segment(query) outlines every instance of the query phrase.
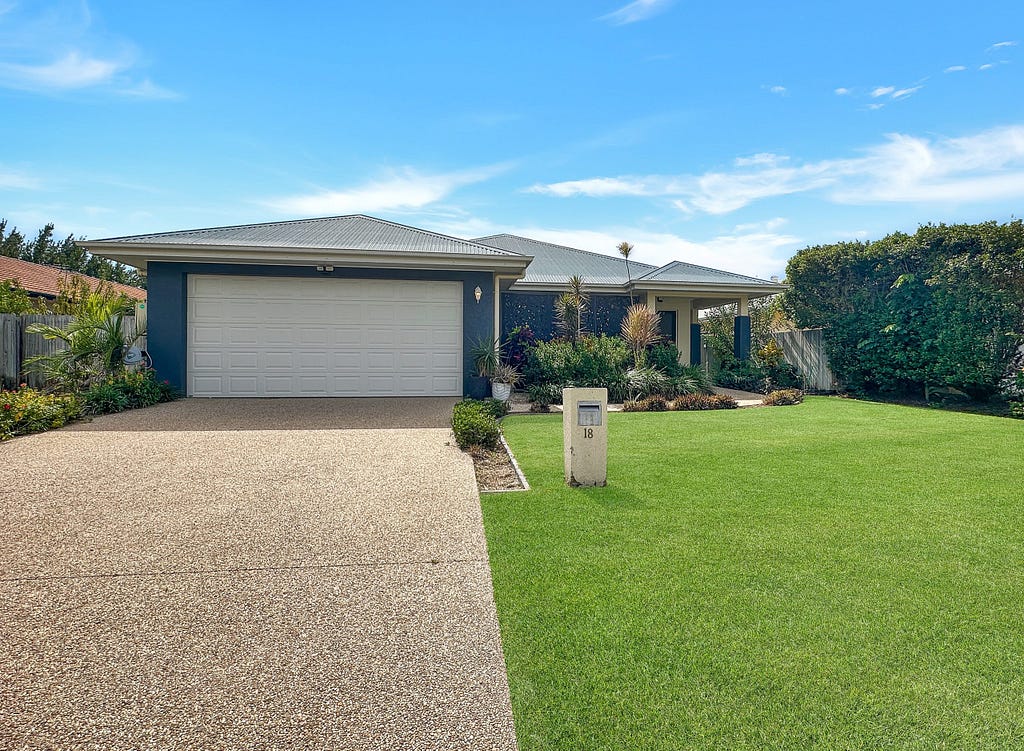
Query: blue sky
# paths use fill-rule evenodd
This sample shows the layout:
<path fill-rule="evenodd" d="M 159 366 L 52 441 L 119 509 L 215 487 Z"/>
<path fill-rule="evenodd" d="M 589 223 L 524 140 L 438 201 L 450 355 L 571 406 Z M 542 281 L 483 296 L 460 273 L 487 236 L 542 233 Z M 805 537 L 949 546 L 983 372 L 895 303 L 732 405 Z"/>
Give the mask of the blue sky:
<path fill-rule="evenodd" d="M 360 212 L 461 236 L 514 232 L 610 254 L 622 239 L 635 244 L 634 259 L 656 264 L 679 259 L 760 276 L 781 275 L 791 253 L 809 244 L 873 238 L 931 221 L 1006 220 L 1022 211 L 1024 172 L 1024 2 L 702 2 L 662 0 L 570 2 L 292 3 L 214 2 L 0 2 L 0 215 L 27 232 L 53 220 L 59 230 L 94 237 Z"/>

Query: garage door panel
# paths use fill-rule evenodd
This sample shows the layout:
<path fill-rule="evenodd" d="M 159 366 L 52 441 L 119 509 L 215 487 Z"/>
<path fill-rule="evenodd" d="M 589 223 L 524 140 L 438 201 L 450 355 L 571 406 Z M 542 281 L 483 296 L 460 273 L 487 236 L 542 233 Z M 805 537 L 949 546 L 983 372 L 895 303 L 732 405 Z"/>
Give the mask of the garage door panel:
<path fill-rule="evenodd" d="M 262 396 L 459 395 L 462 390 L 462 287 L 461 283 L 315 278 L 240 277 L 189 276 L 189 393 L 198 396 Z"/>

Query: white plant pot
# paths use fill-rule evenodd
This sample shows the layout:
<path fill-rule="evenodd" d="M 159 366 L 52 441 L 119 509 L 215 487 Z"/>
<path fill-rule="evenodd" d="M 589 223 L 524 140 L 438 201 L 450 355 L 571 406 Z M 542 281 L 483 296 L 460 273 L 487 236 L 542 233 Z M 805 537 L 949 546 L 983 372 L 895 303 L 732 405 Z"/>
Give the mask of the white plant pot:
<path fill-rule="evenodd" d="M 511 395 L 512 385 L 507 383 L 492 382 L 491 387 L 492 397 L 497 400 L 504 402 L 508 401 Z"/>

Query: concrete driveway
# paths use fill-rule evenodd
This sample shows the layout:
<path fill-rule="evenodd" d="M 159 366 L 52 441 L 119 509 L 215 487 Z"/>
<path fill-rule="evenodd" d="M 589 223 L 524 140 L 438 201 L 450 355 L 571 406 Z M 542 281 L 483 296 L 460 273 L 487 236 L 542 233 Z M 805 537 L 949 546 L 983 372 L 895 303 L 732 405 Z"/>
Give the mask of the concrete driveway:
<path fill-rule="evenodd" d="M 184 400 L 0 444 L 0 748 L 75 748 L 515 749 L 509 698 L 472 464 L 448 440 L 451 399 L 290 399 L 282 400 Z"/>

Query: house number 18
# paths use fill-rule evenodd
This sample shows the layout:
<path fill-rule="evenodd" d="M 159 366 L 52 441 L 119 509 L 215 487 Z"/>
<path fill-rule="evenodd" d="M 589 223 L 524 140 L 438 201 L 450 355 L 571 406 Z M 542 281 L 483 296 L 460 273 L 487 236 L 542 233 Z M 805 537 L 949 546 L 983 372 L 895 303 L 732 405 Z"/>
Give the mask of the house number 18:
<path fill-rule="evenodd" d="M 585 428 L 583 432 L 584 434 L 584 438 L 590 439 L 593 438 L 593 429 L 591 428 Z"/>

